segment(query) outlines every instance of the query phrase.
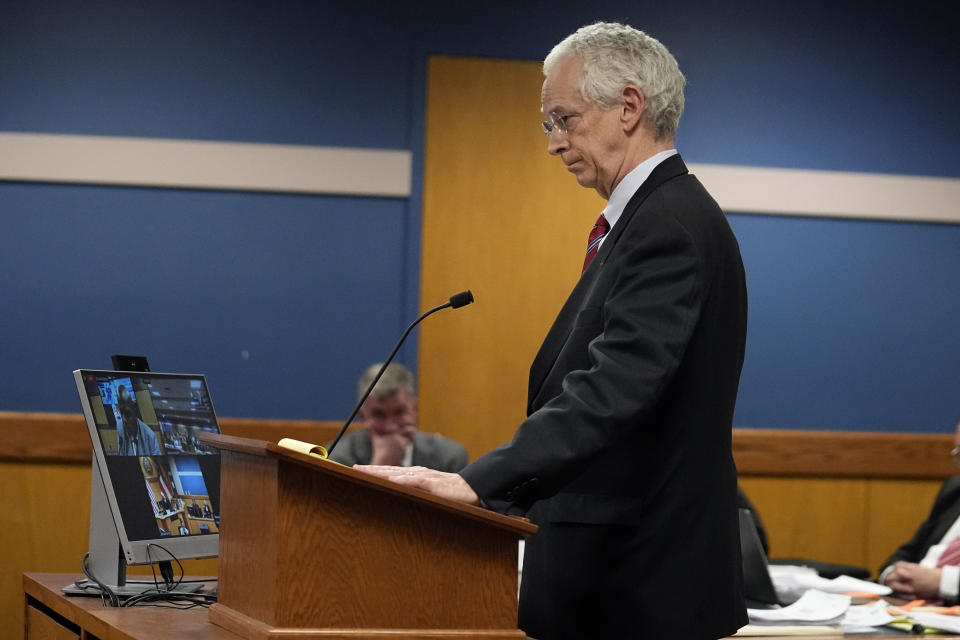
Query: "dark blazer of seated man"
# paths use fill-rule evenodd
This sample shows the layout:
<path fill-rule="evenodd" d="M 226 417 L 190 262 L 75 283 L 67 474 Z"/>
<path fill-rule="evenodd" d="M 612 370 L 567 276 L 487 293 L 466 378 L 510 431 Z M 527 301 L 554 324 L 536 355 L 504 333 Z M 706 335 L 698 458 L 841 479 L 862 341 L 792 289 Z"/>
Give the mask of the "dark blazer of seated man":
<path fill-rule="evenodd" d="M 344 465 L 365 464 L 408 466 L 418 466 L 449 472 L 457 472 L 468 464 L 468 453 L 463 445 L 438 434 L 420 432 L 418 428 L 415 383 L 412 373 L 401 364 L 390 363 L 357 414 L 363 425 L 363 430 L 352 431 L 344 436 L 329 458 Z M 358 400 L 363 395 L 383 364 L 377 363 L 368 368 L 358 381 Z"/>
<path fill-rule="evenodd" d="M 949 602 L 957 602 L 960 591 L 960 510 L 960 476 L 953 476 L 945 481 L 935 500 L 929 516 L 919 527 L 911 539 L 899 547 L 881 567 L 878 581 L 892 588 L 900 595 L 908 598 L 939 599 Z M 951 452 L 954 462 L 960 465 L 960 416 L 958 416 L 954 448 Z M 955 540 L 959 541 L 951 547 Z"/>

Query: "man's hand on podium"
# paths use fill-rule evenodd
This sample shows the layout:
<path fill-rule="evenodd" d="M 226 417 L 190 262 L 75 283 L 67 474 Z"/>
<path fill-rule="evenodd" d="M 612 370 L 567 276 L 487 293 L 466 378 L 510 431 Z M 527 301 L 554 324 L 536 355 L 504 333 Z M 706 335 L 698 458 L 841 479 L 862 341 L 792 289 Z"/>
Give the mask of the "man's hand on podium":
<path fill-rule="evenodd" d="M 353 465 L 356 470 L 386 478 L 396 483 L 421 489 L 440 497 L 480 507 L 480 499 L 470 486 L 459 474 L 437 471 L 420 466 L 412 467 L 377 465 L 359 465 Z"/>

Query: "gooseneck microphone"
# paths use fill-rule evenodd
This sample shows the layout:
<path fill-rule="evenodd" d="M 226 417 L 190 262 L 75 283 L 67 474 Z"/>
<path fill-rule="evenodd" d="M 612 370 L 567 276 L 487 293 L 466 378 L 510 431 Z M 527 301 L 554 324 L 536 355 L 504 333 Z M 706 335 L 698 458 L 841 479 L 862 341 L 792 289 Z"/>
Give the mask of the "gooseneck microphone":
<path fill-rule="evenodd" d="M 413 328 L 428 316 L 436 312 L 449 307 L 455 309 L 465 306 L 474 302 L 472 291 L 468 290 L 456 294 L 449 299 L 449 301 L 433 308 L 420 315 L 415 321 L 408 326 L 391 352 L 357 403 L 352 412 L 341 428 L 327 451 L 328 455 L 332 452 L 350 425 L 365 401 L 375 387 L 387 367 Z"/>

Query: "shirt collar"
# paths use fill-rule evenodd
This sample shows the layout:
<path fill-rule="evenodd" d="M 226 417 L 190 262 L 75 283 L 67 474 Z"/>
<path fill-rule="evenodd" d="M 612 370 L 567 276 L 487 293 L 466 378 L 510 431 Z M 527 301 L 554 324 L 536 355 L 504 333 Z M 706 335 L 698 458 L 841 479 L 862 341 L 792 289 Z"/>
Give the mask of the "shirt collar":
<path fill-rule="evenodd" d="M 607 206 L 602 213 L 607 220 L 611 230 L 623 212 L 628 202 L 657 166 L 666 159 L 677 154 L 677 149 L 670 149 L 656 154 L 645 160 L 627 174 L 615 188 L 608 201 Z"/>

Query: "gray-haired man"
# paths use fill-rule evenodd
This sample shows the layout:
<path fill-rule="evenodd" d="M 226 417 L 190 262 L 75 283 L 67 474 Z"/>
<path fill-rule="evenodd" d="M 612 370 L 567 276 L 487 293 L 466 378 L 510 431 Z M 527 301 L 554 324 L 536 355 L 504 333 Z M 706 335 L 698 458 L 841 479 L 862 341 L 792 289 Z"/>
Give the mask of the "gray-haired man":
<path fill-rule="evenodd" d="M 435 433 L 423 433 L 418 430 L 417 401 L 414 375 L 401 364 L 390 363 L 357 415 L 365 428 L 347 433 L 331 455 L 331 459 L 346 465 L 365 464 L 405 466 L 419 466 L 442 471 L 455 472 L 467 465 L 468 455 L 463 445 Z M 377 363 L 368 368 L 358 381 L 358 399 L 363 395 L 383 364 Z"/>

